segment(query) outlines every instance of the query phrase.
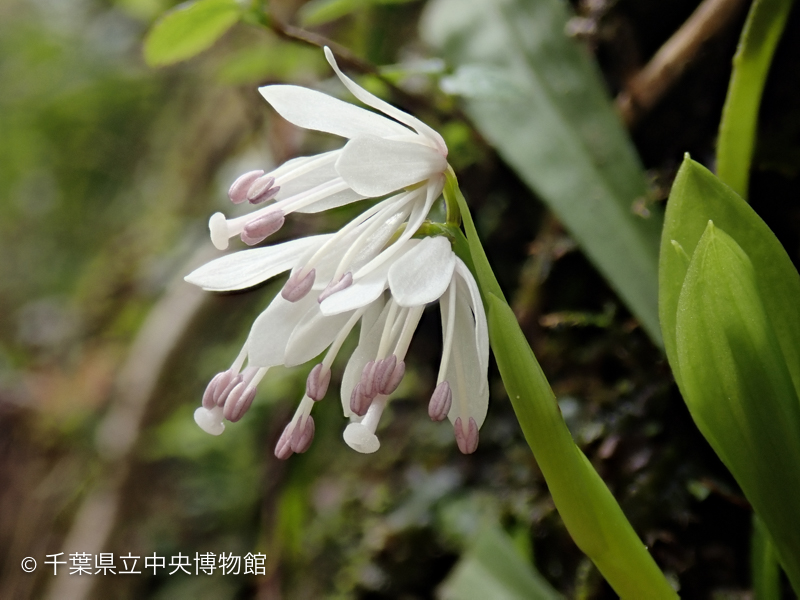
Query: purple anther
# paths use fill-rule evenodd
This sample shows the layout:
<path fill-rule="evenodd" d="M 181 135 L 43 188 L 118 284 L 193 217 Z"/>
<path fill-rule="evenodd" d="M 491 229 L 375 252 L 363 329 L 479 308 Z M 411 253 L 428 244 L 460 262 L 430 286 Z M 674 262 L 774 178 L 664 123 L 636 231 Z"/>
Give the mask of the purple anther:
<path fill-rule="evenodd" d="M 353 413 L 359 416 L 364 416 L 367 412 L 371 404 L 374 397 L 364 394 L 363 387 L 363 383 L 359 382 L 354 388 L 351 394 L 350 404 L 350 408 Z"/>
<path fill-rule="evenodd" d="M 360 382 L 361 386 L 361 393 L 365 396 L 371 399 L 374 398 L 377 393 L 375 382 L 375 376 L 377 368 L 382 361 L 376 361 L 372 360 L 366 363 L 362 371 Z"/>
<path fill-rule="evenodd" d="M 231 376 L 231 371 L 225 371 L 215 375 L 205 389 L 202 400 L 202 406 L 207 409 L 210 409 L 216 406 L 216 397 L 217 389 L 221 386 L 226 386 L 228 382 L 227 377 Z"/>
<path fill-rule="evenodd" d="M 281 460 L 287 460 L 293 453 L 291 446 L 292 431 L 293 431 L 291 421 L 284 429 L 276 445 L 274 453 L 277 458 Z"/>
<path fill-rule="evenodd" d="M 217 406 L 223 407 L 225 404 L 229 395 L 232 391 L 243 379 L 241 374 L 234 375 L 229 369 L 230 377 L 220 381 L 216 388 L 215 401 Z"/>
<path fill-rule="evenodd" d="M 288 280 L 281 291 L 282 298 L 290 302 L 296 302 L 306 296 L 313 286 L 315 279 L 315 269 L 311 269 L 301 280 L 299 275 L 303 270 L 293 271 Z"/>
<path fill-rule="evenodd" d="M 351 286 L 353 282 L 353 274 L 349 271 L 343 275 L 334 283 L 333 281 L 323 290 L 318 299 L 318 302 L 322 302 L 328 297 Z"/>
<path fill-rule="evenodd" d="M 395 354 L 382 361 L 376 369 L 375 377 L 376 383 L 376 392 L 385 395 L 390 395 L 396 390 L 403 378 L 405 371 L 405 365 L 404 361 L 397 362 Z"/>
<path fill-rule="evenodd" d="M 452 391 L 447 381 L 441 381 L 436 387 L 432 395 L 429 403 L 428 412 L 431 419 L 435 421 L 441 421 L 446 418 L 452 404 Z"/>
<path fill-rule="evenodd" d="M 477 449 L 479 439 L 478 432 L 478 428 L 474 418 L 470 417 L 467 431 L 464 431 L 462 419 L 459 416 L 455 421 L 454 426 L 456 442 L 460 451 L 464 454 L 471 454 Z"/>
<path fill-rule="evenodd" d="M 257 391 L 255 387 L 249 387 L 246 381 L 242 381 L 236 386 L 228 396 L 224 406 L 223 416 L 231 422 L 235 422 L 241 419 L 250 407 L 256 395 Z"/>
<path fill-rule="evenodd" d="M 314 438 L 315 428 L 313 417 L 309 415 L 306 419 L 304 425 L 301 427 L 300 423 L 297 424 L 291 437 L 291 451 L 298 453 L 303 453 L 308 450 Z"/>
<path fill-rule="evenodd" d="M 255 170 L 243 174 L 235 180 L 229 189 L 228 194 L 229 198 L 235 205 L 243 202 L 247 199 L 249 187 L 264 174 L 264 170 Z"/>
<path fill-rule="evenodd" d="M 280 186 L 274 186 L 275 178 L 269 175 L 265 175 L 253 181 L 247 192 L 246 197 L 251 204 L 258 204 L 274 197 L 280 189 Z"/>
<path fill-rule="evenodd" d="M 306 393 L 312 400 L 317 401 L 321 400 L 326 394 L 331 378 L 331 373 L 330 369 L 325 368 L 321 362 L 315 366 L 310 373 L 307 379 L 306 388 Z"/>
<path fill-rule="evenodd" d="M 261 242 L 269 236 L 280 230 L 284 223 L 285 219 L 283 212 L 278 209 L 274 209 L 270 208 L 268 212 L 246 223 L 240 235 L 243 242 L 251 246 Z"/>

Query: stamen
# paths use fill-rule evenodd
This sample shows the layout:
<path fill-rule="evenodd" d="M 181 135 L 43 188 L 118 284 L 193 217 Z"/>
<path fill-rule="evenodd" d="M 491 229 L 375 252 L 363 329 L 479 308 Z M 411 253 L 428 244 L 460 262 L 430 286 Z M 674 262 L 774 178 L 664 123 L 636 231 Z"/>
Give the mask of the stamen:
<path fill-rule="evenodd" d="M 215 401 L 217 406 L 222 407 L 224 406 L 229 395 L 237 385 L 243 381 L 243 378 L 241 374 L 235 374 L 231 373 L 231 377 L 225 386 L 218 385 L 216 390 Z"/>
<path fill-rule="evenodd" d="M 444 379 L 446 374 L 453 345 L 456 307 L 456 286 L 455 281 L 451 281 L 448 290 L 448 300 L 449 310 L 443 342 L 442 358 L 438 375 L 437 380 L 440 384 Z M 440 304 L 440 310 L 443 310 L 441 303 Z"/>
<path fill-rule="evenodd" d="M 248 189 L 246 195 L 247 200 L 252 204 L 257 204 L 265 201 L 275 196 L 280 189 L 280 186 L 274 186 L 275 178 L 270 175 L 265 175 L 254 180 Z"/>
<path fill-rule="evenodd" d="M 329 162 L 337 160 L 341 150 L 336 150 L 315 156 L 309 160 L 301 161 L 299 165 L 277 176 L 276 181 L 282 185 L 318 168 Z"/>
<path fill-rule="evenodd" d="M 366 307 L 359 309 L 353 314 L 345 325 L 340 331 L 334 341 L 331 345 L 322 363 L 325 369 L 330 369 L 331 366 L 348 335 L 352 330 L 355 325 L 361 318 L 366 310 Z"/>
<path fill-rule="evenodd" d="M 217 390 L 226 387 L 230 379 L 233 375 L 231 371 L 227 370 L 215 375 L 209 383 L 203 395 L 202 402 L 202 406 L 209 410 L 215 406 L 216 406 Z"/>
<path fill-rule="evenodd" d="M 331 379 L 331 372 L 329 368 L 325 367 L 323 363 L 318 363 L 312 370 L 307 378 L 306 389 L 306 393 L 312 400 L 319 401 L 325 396 Z"/>
<path fill-rule="evenodd" d="M 303 453 L 308 450 L 313 440 L 315 431 L 315 426 L 313 417 L 308 415 L 303 423 L 295 427 L 290 440 L 292 452 Z"/>
<path fill-rule="evenodd" d="M 405 369 L 405 365 L 404 361 L 397 362 L 395 354 L 382 361 L 380 365 L 376 370 L 375 381 L 376 379 L 376 390 L 378 394 L 388 395 L 392 394 L 397 388 L 404 377 Z"/>
<path fill-rule="evenodd" d="M 257 180 L 264 175 L 264 170 L 255 170 L 243 174 L 236 179 L 230 187 L 228 191 L 229 199 L 235 204 L 239 204 L 243 202 L 247 199 L 248 191 L 253 182 Z"/>
<path fill-rule="evenodd" d="M 348 272 L 341 276 L 335 283 L 332 280 L 319 296 L 318 301 L 320 303 L 328 297 L 349 287 L 353 282 L 353 278 L 352 273 L 348 271 Z"/>
<path fill-rule="evenodd" d="M 435 421 L 441 421 L 446 418 L 452 405 L 452 391 L 447 381 L 441 381 L 436 387 L 432 395 L 429 403 L 428 412 L 431 419 Z"/>
<path fill-rule="evenodd" d="M 222 408 L 218 407 L 208 409 L 201 406 L 194 413 L 194 419 L 198 426 L 206 432 L 216 436 L 221 434 L 225 428 L 223 421 L 223 413 Z"/>
<path fill-rule="evenodd" d="M 460 451 L 464 454 L 472 454 L 477 448 L 479 439 L 478 428 L 474 418 L 470 417 L 468 427 L 465 432 L 461 416 L 455 420 L 454 428 L 456 441 Z"/>
<path fill-rule="evenodd" d="M 301 271 L 293 271 L 288 280 L 282 289 L 281 294 L 284 299 L 290 302 L 296 302 L 306 296 L 313 286 L 315 279 L 315 268 L 301 277 Z"/>
<path fill-rule="evenodd" d="M 371 399 L 377 394 L 375 383 L 375 377 L 377 365 L 375 360 L 371 360 L 366 363 L 362 371 L 360 382 L 362 386 L 362 393 Z"/>
<path fill-rule="evenodd" d="M 359 416 L 364 416 L 368 411 L 374 397 L 373 396 L 369 396 L 364 393 L 363 385 L 360 381 L 354 388 L 351 394 L 350 405 L 350 410 L 355 414 Z"/>
<path fill-rule="evenodd" d="M 242 241 L 248 245 L 254 245 L 262 241 L 279 230 L 284 225 L 285 219 L 283 211 L 277 209 L 267 212 L 246 223 L 240 235 Z"/>
<path fill-rule="evenodd" d="M 246 382 L 242 381 L 232 390 L 225 402 L 223 415 L 228 421 L 235 422 L 241 419 L 250 407 L 257 392 L 256 388 L 247 384 Z"/>
<path fill-rule="evenodd" d="M 294 429 L 292 421 L 286 425 L 276 445 L 274 452 L 277 459 L 286 460 L 294 453 L 291 447 L 291 441 L 293 429 Z"/>

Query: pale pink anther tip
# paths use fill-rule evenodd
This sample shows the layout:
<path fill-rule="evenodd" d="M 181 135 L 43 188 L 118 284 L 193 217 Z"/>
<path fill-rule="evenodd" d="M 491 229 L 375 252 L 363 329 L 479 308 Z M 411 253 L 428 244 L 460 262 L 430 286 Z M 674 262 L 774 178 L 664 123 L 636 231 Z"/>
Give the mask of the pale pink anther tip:
<path fill-rule="evenodd" d="M 251 246 L 259 243 L 282 228 L 285 222 L 285 218 L 282 211 L 270 208 L 269 212 L 253 219 L 245 224 L 240 236 L 244 243 Z"/>
<path fill-rule="evenodd" d="M 298 279 L 301 271 L 296 271 L 292 273 L 281 291 L 282 298 L 290 302 L 296 302 L 306 296 L 313 286 L 316 273 L 315 269 L 311 269 L 302 279 Z"/>
<path fill-rule="evenodd" d="M 291 421 L 284 429 L 276 445 L 274 452 L 277 459 L 286 460 L 294 453 L 291 447 L 292 427 Z"/>
<path fill-rule="evenodd" d="M 428 412 L 431 419 L 435 421 L 441 421 L 446 418 L 452 405 L 452 391 L 447 381 L 442 381 L 437 386 L 433 393 L 429 403 Z"/>
<path fill-rule="evenodd" d="M 344 274 L 335 282 L 332 281 L 322 292 L 318 298 L 318 302 L 321 303 L 330 296 L 351 286 L 353 282 L 353 277 L 352 273 L 348 271 L 348 272 Z"/>
<path fill-rule="evenodd" d="M 265 174 L 263 170 L 254 170 L 243 174 L 236 179 L 230 187 L 228 193 L 229 198 L 235 205 L 243 202 L 247 199 L 248 191 L 253 183 Z"/>
<path fill-rule="evenodd" d="M 306 387 L 306 393 L 312 400 L 317 401 L 321 400 L 325 395 L 329 386 L 331 375 L 330 369 L 324 368 L 323 364 L 319 362 L 312 370 L 307 378 Z"/>
<path fill-rule="evenodd" d="M 470 416 L 466 432 L 464 429 L 461 417 L 459 417 L 455 420 L 454 427 L 455 436 L 459 450 L 464 454 L 471 454 L 477 449 L 479 440 L 478 429 L 475 419 Z"/>
<path fill-rule="evenodd" d="M 298 423 L 293 432 L 291 438 L 291 451 L 298 453 L 303 453 L 308 450 L 313 440 L 315 432 L 315 424 L 312 416 L 309 415 L 302 426 Z"/>

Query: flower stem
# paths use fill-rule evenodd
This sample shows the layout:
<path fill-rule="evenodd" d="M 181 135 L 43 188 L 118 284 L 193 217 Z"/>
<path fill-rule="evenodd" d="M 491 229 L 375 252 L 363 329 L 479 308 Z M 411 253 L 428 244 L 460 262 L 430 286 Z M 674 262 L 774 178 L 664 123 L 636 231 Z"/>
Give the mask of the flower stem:
<path fill-rule="evenodd" d="M 485 254 L 464 198 L 460 191 L 452 169 L 448 174 L 444 191 L 446 202 L 458 204 L 465 231 L 471 267 L 476 277 L 488 314 L 490 342 L 507 392 L 525 437 L 544 476 L 556 507 L 566 527 L 576 544 L 594 563 L 614 590 L 624 599 L 675 599 L 676 594 L 639 538 L 606 485 L 573 440 L 559 409 L 556 399 L 511 309 L 505 299 Z M 463 252 L 463 246 L 455 243 L 454 250 Z"/>

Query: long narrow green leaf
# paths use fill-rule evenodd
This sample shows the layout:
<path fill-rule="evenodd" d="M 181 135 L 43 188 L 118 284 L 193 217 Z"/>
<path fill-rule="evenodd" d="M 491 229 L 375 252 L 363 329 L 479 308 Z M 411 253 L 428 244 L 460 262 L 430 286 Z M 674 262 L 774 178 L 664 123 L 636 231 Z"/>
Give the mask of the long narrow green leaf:
<path fill-rule="evenodd" d="M 497 526 L 486 526 L 473 541 L 462 558 L 440 588 L 438 596 L 444 600 L 562 600 L 563 598 L 517 551 L 508 535 Z"/>
<path fill-rule="evenodd" d="M 762 301 L 771 291 L 760 289 L 755 265 L 736 241 L 709 221 L 695 249 L 678 302 L 676 325 L 676 350 L 682 376 L 682 391 L 695 423 L 736 479 L 766 527 L 775 545 L 780 560 L 796 591 L 800 589 L 800 480 L 800 403 L 781 351 L 774 327 Z"/>
<path fill-rule="evenodd" d="M 657 254 L 662 218 L 655 209 L 648 219 L 633 214 L 633 204 L 646 195 L 644 173 L 630 141 L 612 109 L 597 69 L 580 45 L 563 34 L 569 16 L 563 0 L 435 0 L 429 4 L 423 23 L 423 36 L 457 68 L 454 76 L 442 84 L 464 96 L 466 110 L 482 134 L 526 183 L 552 208 L 585 252 L 640 321 L 653 340 L 660 344 L 657 310 Z"/>
<path fill-rule="evenodd" d="M 800 298 L 800 277 L 782 246 L 766 224 L 735 192 L 722 183 L 704 167 L 686 156 L 675 180 L 668 203 L 662 240 L 659 278 L 660 290 L 659 311 L 666 352 L 677 381 L 681 385 L 681 375 L 675 350 L 675 330 L 678 299 L 684 280 L 688 263 L 682 253 L 691 256 L 710 219 L 736 241 L 753 263 L 767 313 L 772 321 L 786 363 L 800 397 L 800 313 L 797 303 Z"/>
<path fill-rule="evenodd" d="M 562 416 L 555 397 L 511 309 L 502 297 L 502 293 L 480 242 L 465 200 L 457 186 L 453 175 L 449 172 L 444 194 L 448 203 L 457 203 L 461 212 L 471 258 L 482 296 L 487 307 L 490 341 L 507 392 L 524 435 L 545 478 L 557 509 L 575 543 L 592 560 L 609 583 L 622 598 L 631 600 L 673 598 L 677 596 L 638 537 L 606 485 L 574 442 Z"/>
<path fill-rule="evenodd" d="M 717 173 L 720 179 L 727 184 L 743 198 L 747 198 L 751 161 L 755 143 L 759 108 L 763 90 L 773 55 L 786 23 L 794 0 L 755 0 L 751 6 L 733 63 L 733 70 L 723 111 L 717 147 Z"/>
<path fill-rule="evenodd" d="M 144 56 L 147 63 L 152 66 L 162 66 L 172 64 L 193 57 L 208 48 L 241 18 L 241 10 L 236 0 L 199 0 L 196 2 L 183 4 L 165 13 L 155 24 L 146 37 L 144 45 Z"/>
<path fill-rule="evenodd" d="M 780 600 L 782 595 L 780 588 L 780 569 L 774 546 L 764 525 L 758 515 L 753 514 L 753 529 L 751 539 L 751 568 L 754 600 Z"/>

